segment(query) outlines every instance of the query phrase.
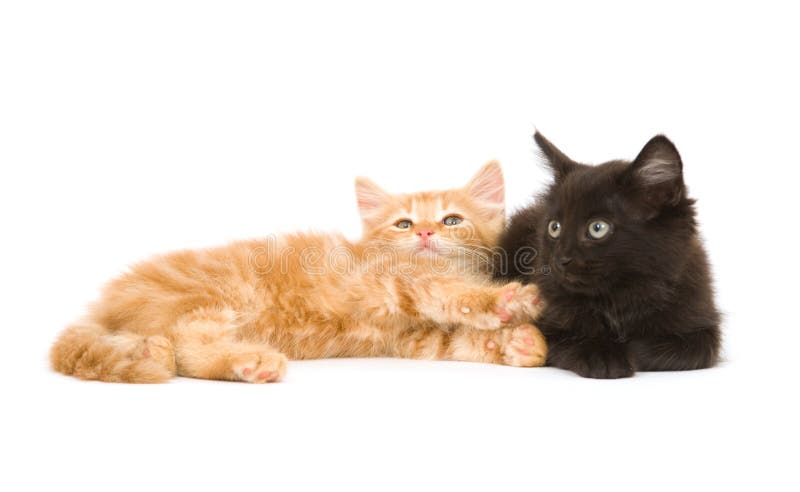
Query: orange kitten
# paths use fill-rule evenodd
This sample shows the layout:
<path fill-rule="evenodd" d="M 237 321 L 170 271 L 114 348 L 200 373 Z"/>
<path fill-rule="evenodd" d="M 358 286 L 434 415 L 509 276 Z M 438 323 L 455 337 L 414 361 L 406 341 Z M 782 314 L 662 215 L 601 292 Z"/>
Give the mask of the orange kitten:
<path fill-rule="evenodd" d="M 504 225 L 504 185 L 499 165 L 494 162 L 485 165 L 464 189 L 392 196 L 364 177 L 356 180 L 358 202 L 365 236 L 355 244 L 336 234 L 293 234 L 273 240 L 240 241 L 220 248 L 172 253 L 135 265 L 129 272 L 110 282 L 86 318 L 63 331 L 50 352 L 53 369 L 84 379 L 138 383 L 163 382 L 175 376 L 263 383 L 282 379 L 288 359 L 379 356 L 490 362 L 521 366 L 541 366 L 545 361 L 546 344 L 536 327 L 521 323 L 538 315 L 536 288 L 515 283 L 499 286 L 489 282 L 489 253 Z"/>

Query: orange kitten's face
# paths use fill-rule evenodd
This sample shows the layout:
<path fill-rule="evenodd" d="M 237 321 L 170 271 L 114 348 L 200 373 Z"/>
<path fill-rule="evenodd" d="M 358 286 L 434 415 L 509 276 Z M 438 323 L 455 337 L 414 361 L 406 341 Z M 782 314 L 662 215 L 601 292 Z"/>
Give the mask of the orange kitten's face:
<path fill-rule="evenodd" d="M 391 247 L 404 253 L 436 255 L 442 257 L 456 257 L 478 251 L 485 252 L 496 244 L 497 239 L 504 226 L 505 211 L 503 179 L 499 164 L 492 162 L 483 167 L 463 189 L 395 195 L 389 194 L 367 179 L 358 177 L 356 184 L 358 202 L 364 228 L 364 241 Z"/>

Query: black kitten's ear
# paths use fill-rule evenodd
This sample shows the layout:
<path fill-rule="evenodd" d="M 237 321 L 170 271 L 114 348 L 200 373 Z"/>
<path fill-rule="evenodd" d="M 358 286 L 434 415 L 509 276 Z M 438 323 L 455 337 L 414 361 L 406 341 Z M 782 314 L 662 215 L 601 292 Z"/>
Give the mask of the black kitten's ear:
<path fill-rule="evenodd" d="M 534 139 L 548 163 L 549 167 L 553 170 L 556 181 L 560 181 L 570 172 L 579 165 L 573 161 L 562 152 L 539 132 L 534 133 Z"/>
<path fill-rule="evenodd" d="M 669 139 L 662 135 L 657 135 L 647 143 L 630 166 L 623 177 L 625 181 L 640 203 L 650 210 L 648 215 L 654 216 L 663 208 L 678 205 L 685 193 L 685 189 L 682 171 L 682 160 L 675 146 Z"/>

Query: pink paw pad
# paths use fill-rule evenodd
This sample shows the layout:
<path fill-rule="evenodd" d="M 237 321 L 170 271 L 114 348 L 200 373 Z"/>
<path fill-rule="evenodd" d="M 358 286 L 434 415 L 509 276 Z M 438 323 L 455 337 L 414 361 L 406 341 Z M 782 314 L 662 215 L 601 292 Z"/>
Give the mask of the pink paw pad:
<path fill-rule="evenodd" d="M 513 316 L 513 314 L 509 311 L 503 307 L 498 307 L 497 312 L 497 313 L 499 317 L 502 322 L 507 322 L 511 320 Z"/>
<path fill-rule="evenodd" d="M 486 348 L 490 350 L 494 350 L 497 346 L 497 345 L 494 341 L 490 340 L 486 342 Z"/>
<path fill-rule="evenodd" d="M 252 373 L 252 369 L 250 368 L 244 368 L 242 372 L 246 377 Z"/>

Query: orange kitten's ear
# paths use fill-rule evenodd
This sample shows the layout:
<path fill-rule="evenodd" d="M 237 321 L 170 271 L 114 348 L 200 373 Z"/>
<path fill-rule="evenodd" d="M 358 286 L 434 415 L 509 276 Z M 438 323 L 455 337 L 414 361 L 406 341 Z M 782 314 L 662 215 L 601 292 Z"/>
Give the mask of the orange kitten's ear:
<path fill-rule="evenodd" d="M 491 161 L 483 166 L 470 181 L 467 185 L 465 189 L 472 199 L 476 200 L 486 207 L 496 210 L 501 213 L 505 213 L 505 198 L 504 181 L 501 168 L 497 161 Z"/>
<path fill-rule="evenodd" d="M 372 181 L 364 177 L 357 177 L 355 181 L 355 185 L 357 201 L 360 214 L 364 222 L 369 222 L 392 199 L 392 195 L 385 191 Z"/>

